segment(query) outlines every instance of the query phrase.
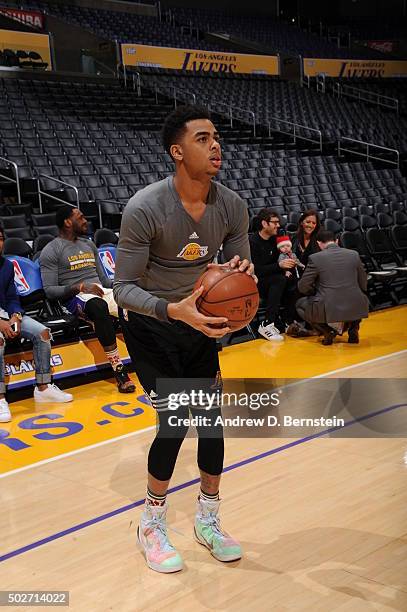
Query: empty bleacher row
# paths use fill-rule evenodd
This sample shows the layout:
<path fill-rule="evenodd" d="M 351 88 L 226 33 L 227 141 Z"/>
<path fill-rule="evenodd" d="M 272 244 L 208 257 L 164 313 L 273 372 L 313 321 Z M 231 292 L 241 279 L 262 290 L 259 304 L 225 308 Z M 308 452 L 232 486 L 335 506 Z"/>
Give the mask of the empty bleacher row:
<path fill-rule="evenodd" d="M 224 47 L 220 45 L 214 45 L 205 41 L 201 41 L 185 32 L 179 27 L 166 22 L 161 22 L 156 16 L 141 15 L 110 10 L 91 8 L 66 4 L 64 5 L 55 3 L 32 0 L 24 3 L 25 7 L 53 15 L 69 23 L 79 26 L 109 40 L 117 40 L 122 43 L 134 43 L 173 47 L 181 47 L 223 51 Z M 17 3 L 10 1 L 5 1 L 2 5 L 15 7 Z"/>
<path fill-rule="evenodd" d="M 158 130 L 172 106 L 169 100 L 156 104 L 153 95 L 145 93 L 140 98 L 134 90 L 126 90 L 118 83 L 101 84 L 12 80 L 3 79 L 0 83 L 4 95 L 0 103 L 0 138 L 1 156 L 19 164 L 20 176 L 27 177 L 42 174 L 56 177 L 78 188 L 80 202 L 86 202 L 110 199 L 123 203 L 142 186 L 165 177 L 173 171 L 173 165 L 169 156 L 163 151 Z M 260 208 L 264 198 L 270 199 L 273 206 L 284 207 L 310 205 L 323 208 L 377 204 L 383 202 L 403 201 L 407 199 L 406 179 L 399 170 L 375 169 L 370 163 L 343 164 L 334 156 L 305 157 L 294 151 L 267 150 L 262 143 L 244 143 L 236 144 L 225 139 L 223 143 L 224 158 L 223 176 L 231 188 L 241 192 L 250 204 L 257 199 Z M 44 189 L 61 189 L 45 178 L 43 183 Z M 68 189 L 66 197 L 75 203 L 76 193 Z M 238 79 L 241 85 L 248 81 Z M 235 80 L 221 80 L 229 83 Z M 224 126 L 219 125 L 222 134 Z M 222 79 L 212 79 L 216 83 Z"/>
<path fill-rule="evenodd" d="M 379 16 L 371 17 L 362 17 L 356 18 L 355 16 L 346 18 L 344 16 L 339 23 L 329 25 L 331 30 L 346 33 L 350 32 L 355 39 L 363 40 L 382 41 L 393 41 L 398 39 L 402 39 L 405 35 L 405 26 L 402 20 L 390 12 L 383 20 Z"/>
<path fill-rule="evenodd" d="M 407 84 L 406 79 L 400 78 L 368 79 L 359 78 L 355 79 L 348 78 L 346 79 L 338 79 L 332 80 L 332 83 L 339 83 L 345 86 L 355 87 L 359 90 L 368 91 L 377 94 L 397 99 L 399 104 L 399 113 L 403 115 L 407 115 Z"/>
<path fill-rule="evenodd" d="M 187 75 L 181 72 L 170 74 L 151 69 L 146 71 L 151 88 L 155 82 L 169 91 L 174 85 L 196 95 L 199 100 L 209 102 L 217 99 L 220 103 L 251 110 L 255 113 L 258 123 L 267 125 L 271 117 L 276 117 L 321 130 L 325 141 L 335 142 L 344 136 L 407 152 L 407 119 L 389 111 L 345 99 L 338 100 L 331 94 L 322 95 L 310 89 L 301 87 L 297 84 L 264 77 L 254 77 L 243 79 L 236 77 L 214 77 L 210 75 Z M 274 120 L 273 126 L 278 127 Z"/>
<path fill-rule="evenodd" d="M 300 55 L 304 57 L 362 58 L 383 58 L 382 54 L 372 49 L 367 48 L 362 50 L 339 47 L 325 38 L 299 28 L 294 23 L 286 23 L 265 15 L 260 16 L 252 15 L 233 15 L 220 10 L 212 9 L 177 7 L 172 7 L 171 12 L 176 22 L 180 24 L 186 24 L 190 23 L 195 27 L 214 33 L 227 33 L 240 39 L 262 44 L 274 52 L 296 55 Z"/>
<path fill-rule="evenodd" d="M 229 144 L 224 149 L 221 181 L 232 189 L 238 191 L 247 202 L 252 215 L 264 205 L 273 207 L 282 215 L 312 207 L 321 210 L 365 205 L 371 207 L 385 203 L 390 204 L 404 203 L 407 199 L 407 179 L 397 169 L 375 168 L 371 162 L 348 163 L 335 156 L 305 156 L 294 150 L 262 150 L 261 145 L 241 145 Z"/>
<path fill-rule="evenodd" d="M 162 147 L 150 142 L 150 128 L 158 129 L 173 106 L 163 103 L 156 108 L 150 95 L 140 100 L 134 92 L 125 90 L 117 83 L 103 85 L 11 80 L 3 79 L 0 83 L 2 94 L 0 101 L 0 155 L 18 164 L 21 178 L 43 174 L 56 177 L 80 188 L 80 199 L 89 200 L 108 197 L 127 201 L 130 187 L 133 191 L 140 185 L 145 184 L 144 174 L 151 172 L 150 182 L 157 179 L 157 172 L 167 172 L 171 170 L 163 156 Z M 56 189 L 55 182 L 51 188 Z"/>
<path fill-rule="evenodd" d="M 140 97 L 132 90 L 126 90 L 116 80 L 105 84 L 42 81 L 32 80 L 2 79 L 0 83 L 2 94 L 0 101 L 0 156 L 18 164 L 20 178 L 34 177 L 40 175 L 53 176 L 78 188 L 81 202 L 109 199 L 125 203 L 139 187 L 164 177 L 173 171 L 173 165 L 169 156 L 164 152 L 157 132 L 173 105 L 170 101 L 162 101 L 158 105 L 150 92 Z M 43 187 L 52 190 L 61 189 L 53 182 L 43 178 Z M 67 197 L 75 203 L 77 194 L 72 190 L 67 190 Z"/>
<path fill-rule="evenodd" d="M 221 41 L 215 43 L 202 40 L 205 33 L 225 33 L 233 37 L 263 45 L 271 53 L 280 53 L 313 57 L 352 58 L 362 58 L 383 59 L 383 54 L 371 48 L 355 48 L 339 47 L 324 37 L 302 29 L 291 23 L 285 23 L 270 16 L 233 15 L 224 11 L 212 9 L 171 7 L 169 11 L 162 8 L 163 18 L 160 22 L 158 17 L 93 8 L 35 0 L 24 2 L 25 7 L 42 11 L 89 30 L 100 36 L 124 43 L 131 43 L 225 51 L 231 48 L 223 46 Z M 5 0 L 2 5 L 15 7 L 17 3 L 12 0 Z M 192 26 L 195 36 L 188 33 L 188 26 Z"/>

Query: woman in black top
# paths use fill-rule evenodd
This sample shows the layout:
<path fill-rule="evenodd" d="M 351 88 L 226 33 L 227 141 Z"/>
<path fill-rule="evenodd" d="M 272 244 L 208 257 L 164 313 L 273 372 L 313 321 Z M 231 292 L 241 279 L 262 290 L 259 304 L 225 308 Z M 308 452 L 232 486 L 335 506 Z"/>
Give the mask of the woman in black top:
<path fill-rule="evenodd" d="M 321 225 L 318 211 L 314 209 L 310 209 L 303 212 L 299 220 L 296 239 L 294 244 L 293 249 L 299 259 L 305 266 L 307 265 L 309 256 L 320 251 L 316 238 Z M 299 268 L 300 273 L 303 272 Z"/>
<path fill-rule="evenodd" d="M 316 238 L 321 225 L 318 211 L 314 209 L 309 209 L 302 213 L 298 223 L 297 235 L 296 235 L 293 246 L 293 251 L 304 266 L 307 265 L 309 256 L 320 251 Z M 298 337 L 312 335 L 314 333 L 303 324 L 297 322 L 301 320 L 295 308 L 295 304 L 297 300 L 301 295 L 296 287 L 292 292 L 289 302 L 289 307 L 294 323 L 289 326 L 286 333 L 291 336 Z M 304 268 L 297 267 L 299 274 L 302 275 Z"/>

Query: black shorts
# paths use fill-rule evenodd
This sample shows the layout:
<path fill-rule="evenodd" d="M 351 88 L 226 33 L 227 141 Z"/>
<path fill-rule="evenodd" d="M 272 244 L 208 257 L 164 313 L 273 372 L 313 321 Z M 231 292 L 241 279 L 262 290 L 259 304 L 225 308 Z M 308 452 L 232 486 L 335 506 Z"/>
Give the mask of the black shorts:
<path fill-rule="evenodd" d="M 135 371 L 144 390 L 151 400 L 151 393 L 162 395 L 157 389 L 157 379 L 171 379 L 175 384 L 178 379 L 181 385 L 180 391 L 186 387 L 180 382 L 189 379 L 206 379 L 211 390 L 220 385 L 220 370 L 216 340 L 205 335 L 182 322 L 166 323 L 153 318 L 132 312 L 128 312 L 128 321 L 122 321 L 123 334 Z"/>

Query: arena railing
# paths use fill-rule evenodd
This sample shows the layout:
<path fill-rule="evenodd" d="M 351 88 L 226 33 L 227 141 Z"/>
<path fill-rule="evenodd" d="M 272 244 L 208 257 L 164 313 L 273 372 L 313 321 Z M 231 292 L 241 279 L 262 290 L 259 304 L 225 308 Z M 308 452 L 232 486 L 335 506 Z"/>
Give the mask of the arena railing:
<path fill-rule="evenodd" d="M 152 86 L 151 80 L 148 79 L 138 71 L 130 71 L 133 90 L 137 92 L 138 97 L 141 97 L 141 88 L 143 84 L 146 89 L 153 89 L 155 96 L 156 104 L 158 104 L 158 95 L 160 93 L 168 97 L 169 90 L 171 93 L 175 109 L 177 106 L 177 102 L 181 100 L 192 100 L 193 104 L 196 104 L 196 95 L 188 90 L 178 87 L 172 85 L 168 88 L 161 86 L 156 83 Z M 123 66 L 123 78 L 125 87 L 127 87 L 128 77 L 126 66 Z"/>
<path fill-rule="evenodd" d="M 320 151 L 322 152 L 322 134 L 321 130 L 287 120 L 272 115 L 268 123 L 268 132 L 270 137 L 273 123 L 278 125 L 279 127 L 274 131 L 293 136 L 293 143 L 296 144 L 298 139 L 307 141 L 318 145 Z M 315 138 L 304 135 L 303 131 L 313 134 L 316 134 Z M 286 126 L 292 127 L 292 131 L 287 131 Z M 283 123 L 283 128 L 279 125 Z"/>
<path fill-rule="evenodd" d="M 169 89 L 172 93 L 172 98 L 174 102 L 174 107 L 177 108 L 177 102 L 181 100 L 190 99 L 192 100 L 193 104 L 196 104 L 196 96 L 193 92 L 177 87 L 171 85 Z M 155 96 L 156 104 L 158 104 L 158 94 L 160 93 L 168 97 L 168 89 L 164 87 L 161 87 L 155 83 L 154 86 L 154 92 Z"/>
<path fill-rule="evenodd" d="M 61 180 L 51 176 L 44 174 L 39 174 L 37 178 L 37 186 L 39 205 L 40 213 L 43 213 L 42 196 L 59 202 L 65 205 L 68 204 L 75 208 L 75 204 L 62 199 L 45 191 L 41 190 L 41 179 L 44 178 L 53 181 L 70 189 L 74 190 L 76 197 L 76 206 L 79 210 L 80 208 L 79 192 L 77 187 L 73 185 Z"/>
<path fill-rule="evenodd" d="M 400 166 L 400 154 L 398 150 L 359 140 L 348 137 L 341 137 L 338 141 L 338 156 L 345 152 L 364 157 L 368 161 L 372 159 L 395 165 L 398 169 Z M 381 156 L 380 157 L 374 154 L 378 150 L 388 153 L 395 159 L 389 159 L 385 157 Z M 351 144 L 352 143 L 363 150 L 363 151 L 345 147 L 347 143 L 350 148 Z"/>
<path fill-rule="evenodd" d="M 139 98 L 141 95 L 141 74 L 138 72 L 137 72 L 132 73 L 133 90 L 137 90 L 137 94 Z"/>
<path fill-rule="evenodd" d="M 124 206 L 125 208 L 125 204 L 119 201 L 112 199 L 99 199 L 95 201 L 98 208 L 98 215 L 100 228 L 104 228 L 103 221 L 102 207 L 104 203 L 109 204 L 113 204 L 117 206 L 122 213 Z"/>
<path fill-rule="evenodd" d="M 225 113 L 219 112 L 219 107 L 224 107 L 227 111 L 227 115 L 229 118 L 230 123 L 230 127 L 233 127 L 233 119 L 243 120 L 241 115 L 245 115 L 250 117 L 250 121 L 252 125 L 253 129 L 253 136 L 256 137 L 256 116 L 254 112 L 247 109 L 243 109 L 239 107 L 234 106 L 227 103 L 216 101 L 216 103 L 204 102 L 204 104 L 209 110 L 217 113 L 218 114 L 222 115 Z"/>
<path fill-rule="evenodd" d="M 397 113 L 399 113 L 399 100 L 393 97 L 387 96 L 367 90 L 361 89 L 341 83 L 334 83 L 333 88 L 333 92 L 339 100 L 343 96 L 349 97 L 357 100 L 371 103 L 393 110 Z"/>
<path fill-rule="evenodd" d="M 4 174 L 0 174 L 0 177 L 7 181 L 12 183 L 16 185 L 17 195 L 18 204 L 21 204 L 21 192 L 19 175 L 18 164 L 6 158 L 0 157 L 0 162 L 4 162 L 10 166 L 14 170 L 15 178 L 13 178 Z"/>

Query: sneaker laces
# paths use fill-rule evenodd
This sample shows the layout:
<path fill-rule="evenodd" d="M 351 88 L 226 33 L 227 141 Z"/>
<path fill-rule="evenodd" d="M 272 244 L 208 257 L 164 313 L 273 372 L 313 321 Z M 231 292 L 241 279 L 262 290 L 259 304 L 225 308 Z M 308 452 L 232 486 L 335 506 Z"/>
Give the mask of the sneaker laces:
<path fill-rule="evenodd" d="M 174 548 L 168 540 L 167 527 L 162 515 L 154 515 L 150 518 L 147 518 L 142 521 L 142 525 L 143 531 L 149 530 L 149 533 L 144 536 L 148 537 L 153 530 L 157 535 L 160 544 L 160 548 L 167 551 L 170 550 L 174 550 Z"/>
<path fill-rule="evenodd" d="M 220 520 L 217 511 L 210 511 L 210 510 L 203 514 L 199 518 L 200 521 L 207 526 L 212 528 L 216 535 L 221 537 L 225 537 L 228 535 L 222 531 L 220 524 Z"/>

